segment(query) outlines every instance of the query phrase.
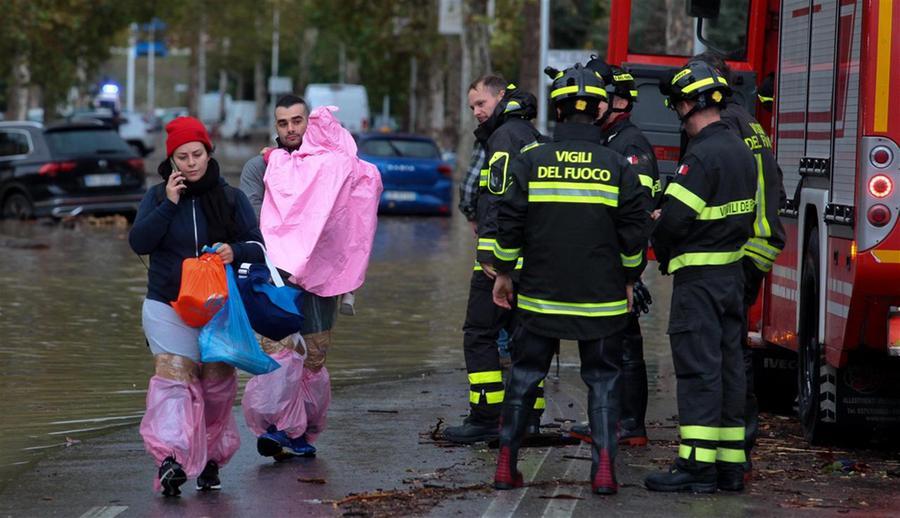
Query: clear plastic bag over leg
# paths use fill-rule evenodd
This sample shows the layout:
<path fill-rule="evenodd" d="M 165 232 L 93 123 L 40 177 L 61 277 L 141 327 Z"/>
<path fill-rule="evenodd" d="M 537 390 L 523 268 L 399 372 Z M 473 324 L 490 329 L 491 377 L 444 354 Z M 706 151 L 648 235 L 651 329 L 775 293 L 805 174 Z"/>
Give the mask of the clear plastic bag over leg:
<path fill-rule="evenodd" d="M 204 419 L 204 409 L 203 390 L 199 380 L 188 382 L 170 379 L 155 375 L 150 380 L 146 399 L 147 409 L 140 426 L 140 432 L 146 449 L 159 466 L 166 457 L 172 456 L 184 469 L 188 477 L 196 477 L 202 470 L 207 460 L 207 440 Z M 159 481 L 154 476 L 155 490 L 160 490 Z"/>
<path fill-rule="evenodd" d="M 323 366 L 316 372 L 304 367 L 301 382 L 301 389 L 305 403 L 307 422 L 306 434 L 308 442 L 313 443 L 321 432 L 325 430 L 327 422 L 327 412 L 331 399 L 331 390 L 330 377 L 327 369 Z"/>
<path fill-rule="evenodd" d="M 204 405 L 204 417 L 207 441 L 207 460 L 216 462 L 220 466 L 225 465 L 237 451 L 240 445 L 240 436 L 232 410 L 237 392 L 237 375 L 235 369 L 229 365 L 220 363 L 203 365 L 203 370 L 201 383 L 203 391 Z"/>
<path fill-rule="evenodd" d="M 248 426 L 257 436 L 265 433 L 269 426 L 274 425 L 276 429 L 284 431 L 290 438 L 301 437 L 307 431 L 307 421 L 306 404 L 301 386 L 304 371 L 303 358 L 292 349 L 282 347 L 270 355 L 282 366 L 270 373 L 253 377 L 246 385 L 242 403 L 243 413 Z"/>

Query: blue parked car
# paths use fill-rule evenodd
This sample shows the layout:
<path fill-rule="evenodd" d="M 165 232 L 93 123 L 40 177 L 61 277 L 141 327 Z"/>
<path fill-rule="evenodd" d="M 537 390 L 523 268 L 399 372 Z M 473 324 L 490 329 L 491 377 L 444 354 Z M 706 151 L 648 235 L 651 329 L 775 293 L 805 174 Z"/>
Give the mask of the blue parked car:
<path fill-rule="evenodd" d="M 357 136 L 358 152 L 359 157 L 377 166 L 381 174 L 384 188 L 379 207 L 380 213 L 423 214 L 433 214 L 449 216 L 452 199 L 452 168 L 442 160 L 440 150 L 433 140 L 425 136 L 383 133 L 370 133 Z"/>

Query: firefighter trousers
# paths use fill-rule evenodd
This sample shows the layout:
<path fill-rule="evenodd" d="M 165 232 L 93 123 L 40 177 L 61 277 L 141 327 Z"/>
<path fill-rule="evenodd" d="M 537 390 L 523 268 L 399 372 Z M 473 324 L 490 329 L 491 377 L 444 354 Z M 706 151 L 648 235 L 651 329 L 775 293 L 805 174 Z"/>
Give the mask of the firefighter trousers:
<path fill-rule="evenodd" d="M 715 463 L 742 464 L 747 460 L 744 448 L 744 421 L 746 385 L 741 338 L 743 303 L 743 276 L 739 262 L 732 267 L 699 268 L 694 271 L 676 273 L 675 277 L 668 330 L 677 380 L 677 393 L 681 442 L 679 448 L 677 465 L 687 471 L 703 471 L 715 467 Z"/>
<path fill-rule="evenodd" d="M 504 397 L 504 386 L 497 341 L 501 329 L 505 329 L 512 337 L 514 313 L 494 304 L 492 294 L 494 281 L 477 269 L 472 276 L 463 333 L 463 346 L 469 385 L 470 418 L 478 423 L 489 424 L 498 422 Z M 534 405 L 535 410 L 542 411 L 545 405 L 542 393 Z M 510 338 L 510 350 L 514 349 L 516 343 Z"/>

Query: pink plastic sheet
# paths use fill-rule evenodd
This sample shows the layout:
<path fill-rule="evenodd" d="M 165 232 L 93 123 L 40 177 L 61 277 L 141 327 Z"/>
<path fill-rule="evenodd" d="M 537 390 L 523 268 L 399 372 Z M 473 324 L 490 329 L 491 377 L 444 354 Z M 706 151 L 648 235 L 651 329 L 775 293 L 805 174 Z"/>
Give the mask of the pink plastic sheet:
<path fill-rule="evenodd" d="M 204 467 L 207 459 L 207 441 L 204 411 L 203 390 L 199 381 L 189 383 L 153 376 L 150 380 L 146 399 L 147 409 L 140 426 L 140 432 L 147 452 L 155 459 L 157 466 L 168 456 L 173 456 L 182 466 L 188 477 L 197 477 Z M 155 478 L 155 489 L 160 490 L 159 480 Z"/>
<path fill-rule="evenodd" d="M 230 376 L 223 379 L 213 380 L 202 379 L 201 383 L 203 388 L 204 406 L 204 413 L 207 441 L 207 460 L 214 461 L 223 467 L 237 451 L 240 445 L 240 436 L 232 410 L 237 392 L 237 373 Z"/>
<path fill-rule="evenodd" d="M 307 417 L 305 403 L 300 388 L 304 371 L 302 357 L 290 349 L 283 349 L 272 356 L 282 367 L 270 373 L 253 377 L 246 385 L 242 403 L 243 413 L 249 428 L 258 436 L 266 432 L 268 427 L 273 425 L 279 430 L 285 431 L 290 438 L 301 437 L 307 431 Z"/>
<path fill-rule="evenodd" d="M 270 154 L 264 180 L 266 187 L 260 218 L 260 225 L 270 258 L 276 266 L 290 272 L 297 283 L 305 289 L 320 296 L 332 296 L 350 292 L 360 287 L 364 281 L 377 223 L 377 210 L 382 188 L 380 173 L 375 166 L 357 158 L 357 147 L 352 137 L 333 115 L 335 107 L 327 106 L 313 110 L 301 147 L 292 153 L 279 149 Z"/>
<path fill-rule="evenodd" d="M 331 399 L 331 391 L 330 378 L 327 368 L 323 366 L 317 373 L 304 368 L 301 385 L 307 417 L 307 425 L 306 434 L 308 442 L 313 443 L 321 432 L 325 430 L 327 423 L 327 412 Z"/>

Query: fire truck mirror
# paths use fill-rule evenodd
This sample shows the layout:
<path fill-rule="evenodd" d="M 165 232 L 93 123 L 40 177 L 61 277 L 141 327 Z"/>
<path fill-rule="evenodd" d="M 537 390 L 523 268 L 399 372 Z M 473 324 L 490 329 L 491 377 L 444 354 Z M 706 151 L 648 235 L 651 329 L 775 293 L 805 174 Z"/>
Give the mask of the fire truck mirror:
<path fill-rule="evenodd" d="M 719 15 L 721 0 L 687 0 L 686 3 L 687 12 L 688 16 L 699 18 L 716 19 Z"/>

